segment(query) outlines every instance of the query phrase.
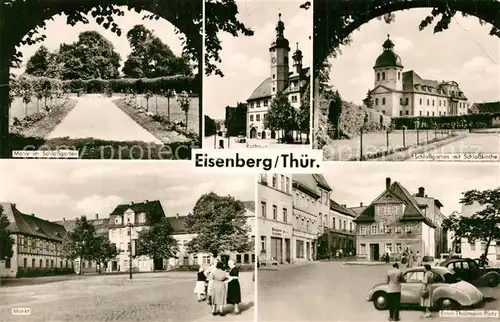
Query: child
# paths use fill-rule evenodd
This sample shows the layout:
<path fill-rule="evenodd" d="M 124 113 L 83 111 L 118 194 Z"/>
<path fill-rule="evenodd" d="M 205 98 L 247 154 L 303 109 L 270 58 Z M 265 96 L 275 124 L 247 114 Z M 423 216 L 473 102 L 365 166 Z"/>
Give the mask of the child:
<path fill-rule="evenodd" d="M 195 295 L 196 293 L 198 298 L 198 302 L 204 301 L 206 299 L 206 295 L 205 286 L 207 279 L 206 275 L 205 275 L 203 267 L 200 267 L 199 271 L 197 274 L 197 281 L 195 285 L 194 291 Z"/>

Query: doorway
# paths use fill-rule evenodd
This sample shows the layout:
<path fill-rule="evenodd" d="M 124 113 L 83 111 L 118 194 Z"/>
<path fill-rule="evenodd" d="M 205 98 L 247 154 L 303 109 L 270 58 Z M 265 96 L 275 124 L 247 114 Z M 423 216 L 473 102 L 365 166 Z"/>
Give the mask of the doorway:
<path fill-rule="evenodd" d="M 264 131 L 262 131 L 262 136 L 261 137 L 262 139 L 266 139 L 266 132 Z"/>
<path fill-rule="evenodd" d="M 379 259 L 379 244 L 370 244 L 370 259 L 376 261 L 380 260 Z"/>
<path fill-rule="evenodd" d="M 226 267 L 228 267 L 228 262 L 230 258 L 230 256 L 228 255 L 220 255 L 221 261 L 224 265 Z"/>
<path fill-rule="evenodd" d="M 256 128 L 252 128 L 250 131 L 250 137 L 251 139 L 255 139 L 257 135 L 257 131 Z"/>
<path fill-rule="evenodd" d="M 271 260 L 276 261 L 280 263 L 283 263 L 283 257 L 282 240 L 281 238 L 277 238 L 271 237 Z"/>
<path fill-rule="evenodd" d="M 285 239 L 285 259 L 286 263 L 291 263 L 291 254 L 290 243 L 290 239 Z"/>
<path fill-rule="evenodd" d="M 276 133 L 277 132 L 273 131 L 271 133 L 271 139 L 276 139 Z"/>

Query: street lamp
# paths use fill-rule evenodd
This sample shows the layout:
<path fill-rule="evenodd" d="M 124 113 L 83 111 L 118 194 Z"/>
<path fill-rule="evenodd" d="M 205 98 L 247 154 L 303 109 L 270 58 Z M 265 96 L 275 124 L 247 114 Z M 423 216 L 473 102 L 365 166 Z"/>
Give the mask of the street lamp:
<path fill-rule="evenodd" d="M 132 279 L 132 237 L 132 224 L 130 223 L 128 224 L 129 242 L 129 279 Z"/>

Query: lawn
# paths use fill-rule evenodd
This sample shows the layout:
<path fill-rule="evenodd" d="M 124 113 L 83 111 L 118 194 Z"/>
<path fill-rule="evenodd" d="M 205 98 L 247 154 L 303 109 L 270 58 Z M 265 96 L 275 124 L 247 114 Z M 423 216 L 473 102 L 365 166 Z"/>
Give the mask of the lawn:
<path fill-rule="evenodd" d="M 188 114 L 188 129 L 194 131 L 199 132 L 199 97 L 190 97 L 190 108 Z M 154 96 L 149 99 L 149 111 L 162 116 L 166 117 L 168 114 L 168 102 L 167 98 L 159 96 Z M 181 109 L 176 99 L 171 97 L 170 102 L 170 116 L 173 121 L 182 121 L 184 124 L 186 120 L 185 113 Z M 146 109 L 147 106 L 147 102 L 144 95 L 136 95 L 136 104 L 141 106 Z"/>
<path fill-rule="evenodd" d="M 34 96 L 30 103 L 26 106 L 22 101 L 22 97 L 15 97 L 12 103 L 11 102 L 9 124 L 12 124 L 14 117 L 21 119 L 28 115 L 35 113 L 44 109 L 45 105 L 44 99 L 37 102 L 36 98 Z M 47 103 L 49 106 L 58 105 L 66 98 L 55 98 L 52 100 L 47 99 Z"/>
<path fill-rule="evenodd" d="M 356 137 L 356 138 L 344 140 L 335 140 L 323 148 L 325 161 L 346 161 L 360 156 L 360 137 Z M 363 134 L 363 154 L 365 155 L 387 150 L 387 139 L 385 130 Z M 389 133 L 389 149 L 397 149 L 403 147 L 403 130 L 397 130 Z M 447 134 L 436 133 L 430 129 L 429 131 L 421 130 L 418 134 L 418 143 L 422 144 L 435 138 L 445 138 Z M 417 144 L 417 131 L 411 130 L 407 130 L 405 133 L 405 139 L 404 146 L 408 147 Z"/>

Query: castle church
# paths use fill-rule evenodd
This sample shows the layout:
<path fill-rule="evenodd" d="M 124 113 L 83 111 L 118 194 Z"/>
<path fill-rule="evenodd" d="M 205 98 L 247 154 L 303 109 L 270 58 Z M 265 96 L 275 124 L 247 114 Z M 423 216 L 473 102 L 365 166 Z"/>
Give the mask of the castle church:
<path fill-rule="evenodd" d="M 279 20 L 276 27 L 276 38 L 272 43 L 269 49 L 270 55 L 270 77 L 267 78 L 255 89 L 247 100 L 247 123 L 246 134 L 248 138 L 255 139 L 279 139 L 284 135 L 278 131 L 273 131 L 264 127 L 264 121 L 267 115 L 271 102 L 279 92 L 283 92 L 288 98 L 291 104 L 294 108 L 299 109 L 301 102 L 301 96 L 308 83 L 310 76 L 310 68 L 303 67 L 302 59 L 303 59 L 302 51 L 297 47 L 292 56 L 293 63 L 291 71 L 289 65 L 289 57 L 290 49 L 289 42 L 284 35 L 285 26 L 279 13 Z M 296 136 L 297 132 L 291 135 Z"/>
<path fill-rule="evenodd" d="M 402 60 L 394 51 L 395 46 L 388 35 L 387 40 L 382 44 L 383 51 L 377 59 L 374 68 L 374 89 L 370 91 L 373 101 L 373 108 L 386 115 L 392 117 L 419 117 L 432 116 L 463 115 L 468 113 L 468 100 L 456 81 L 440 81 L 423 79 L 414 70 L 403 72 Z"/>

